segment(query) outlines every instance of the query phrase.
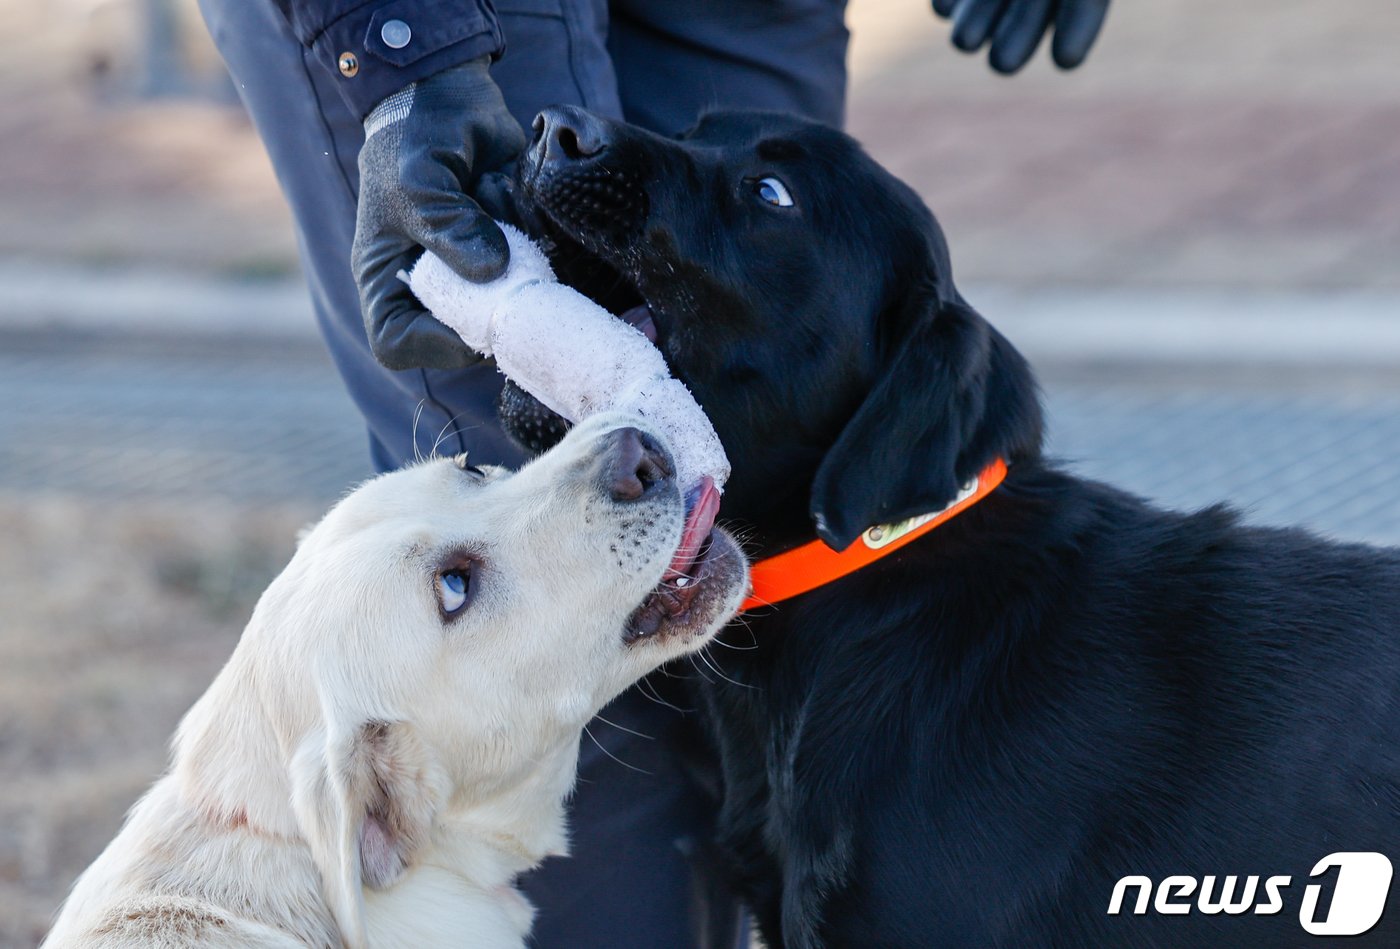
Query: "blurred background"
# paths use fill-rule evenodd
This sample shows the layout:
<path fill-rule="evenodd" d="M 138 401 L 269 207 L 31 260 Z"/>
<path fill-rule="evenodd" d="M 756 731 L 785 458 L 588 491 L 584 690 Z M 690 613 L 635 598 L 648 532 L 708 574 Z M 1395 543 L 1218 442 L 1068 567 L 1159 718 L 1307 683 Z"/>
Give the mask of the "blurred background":
<path fill-rule="evenodd" d="M 113 835 L 124 811 L 160 770 L 173 724 L 227 656 L 258 593 L 289 555 L 295 530 L 368 470 L 362 429 L 315 337 L 288 219 L 266 160 L 188 0 L 0 0 L 9 39 L 0 74 L 0 436 L 0 946 L 34 946 L 71 881 Z M 1392 0 L 1120 0 L 1085 68 L 1064 75 L 1040 59 L 1013 81 L 954 51 L 925 0 L 852 0 L 850 128 L 878 158 L 920 190 L 945 225 L 963 293 L 1034 361 L 1047 393 L 1052 449 L 1082 471 L 1182 508 L 1230 498 L 1258 523 L 1301 524 L 1340 538 L 1400 544 L 1400 56 L 1400 6 Z"/>

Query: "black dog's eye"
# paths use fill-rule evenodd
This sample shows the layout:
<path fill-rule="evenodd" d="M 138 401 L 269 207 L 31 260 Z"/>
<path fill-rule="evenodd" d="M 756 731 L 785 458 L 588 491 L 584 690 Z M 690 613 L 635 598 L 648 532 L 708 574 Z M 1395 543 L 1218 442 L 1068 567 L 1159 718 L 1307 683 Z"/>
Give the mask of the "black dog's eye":
<path fill-rule="evenodd" d="M 762 200 L 777 207 L 792 207 L 795 203 L 786 185 L 778 178 L 769 176 L 757 179 L 751 179 L 750 183 L 754 193 Z"/>

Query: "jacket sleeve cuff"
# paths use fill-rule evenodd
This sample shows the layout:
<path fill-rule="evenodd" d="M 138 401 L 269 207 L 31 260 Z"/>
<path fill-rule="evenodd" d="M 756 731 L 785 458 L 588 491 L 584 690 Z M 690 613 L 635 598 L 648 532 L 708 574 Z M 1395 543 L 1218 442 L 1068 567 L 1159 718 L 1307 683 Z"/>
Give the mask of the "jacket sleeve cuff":
<path fill-rule="evenodd" d="M 335 75 L 341 95 L 361 121 L 379 102 L 413 82 L 482 56 L 500 57 L 505 45 L 490 3 L 479 5 L 461 0 L 398 0 L 384 4 L 366 3 L 329 24 L 311 43 L 314 57 Z"/>

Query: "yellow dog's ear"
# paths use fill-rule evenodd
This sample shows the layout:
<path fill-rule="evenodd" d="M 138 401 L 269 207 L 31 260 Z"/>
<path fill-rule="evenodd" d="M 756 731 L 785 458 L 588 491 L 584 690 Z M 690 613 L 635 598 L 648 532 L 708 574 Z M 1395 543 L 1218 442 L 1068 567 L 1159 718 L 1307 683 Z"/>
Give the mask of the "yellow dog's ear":
<path fill-rule="evenodd" d="M 363 949 L 366 943 L 363 887 L 385 888 L 400 879 L 413 862 L 431 832 L 432 821 L 441 802 L 435 764 L 427 748 L 406 723 L 364 722 L 345 730 L 328 729 L 311 734 L 298 748 L 291 766 L 294 810 L 320 873 L 326 897 L 341 930 L 343 943 L 350 949 Z"/>

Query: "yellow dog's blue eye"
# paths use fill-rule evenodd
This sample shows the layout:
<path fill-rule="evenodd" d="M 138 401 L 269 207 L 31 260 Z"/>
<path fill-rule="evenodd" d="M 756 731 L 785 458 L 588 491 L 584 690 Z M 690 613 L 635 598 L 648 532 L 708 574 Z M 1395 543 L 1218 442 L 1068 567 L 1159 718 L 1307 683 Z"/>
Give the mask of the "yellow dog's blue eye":
<path fill-rule="evenodd" d="M 753 182 L 754 191 L 761 200 L 778 207 L 790 207 L 794 206 L 794 201 L 787 187 L 780 179 L 773 177 L 764 177 Z"/>
<path fill-rule="evenodd" d="M 453 614 L 464 607 L 468 599 L 469 575 L 465 570 L 449 570 L 439 574 L 437 578 L 437 592 L 442 611 L 446 614 Z"/>

